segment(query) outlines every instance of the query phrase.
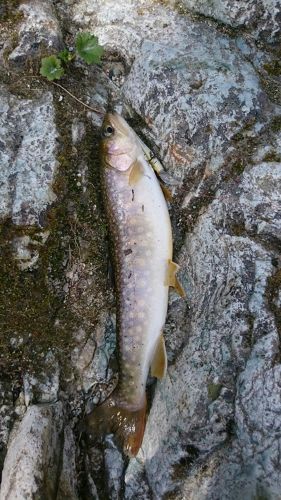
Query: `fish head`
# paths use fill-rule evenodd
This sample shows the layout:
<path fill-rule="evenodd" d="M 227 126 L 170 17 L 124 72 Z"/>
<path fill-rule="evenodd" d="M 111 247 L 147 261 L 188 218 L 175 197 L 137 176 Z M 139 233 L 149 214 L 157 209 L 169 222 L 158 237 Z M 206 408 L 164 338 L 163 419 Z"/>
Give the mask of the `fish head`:
<path fill-rule="evenodd" d="M 128 124 L 118 113 L 107 113 L 104 119 L 102 127 L 101 154 L 105 164 L 105 165 L 122 172 L 128 171 L 138 156 L 140 150 L 140 146 L 136 135 L 132 128 Z"/>

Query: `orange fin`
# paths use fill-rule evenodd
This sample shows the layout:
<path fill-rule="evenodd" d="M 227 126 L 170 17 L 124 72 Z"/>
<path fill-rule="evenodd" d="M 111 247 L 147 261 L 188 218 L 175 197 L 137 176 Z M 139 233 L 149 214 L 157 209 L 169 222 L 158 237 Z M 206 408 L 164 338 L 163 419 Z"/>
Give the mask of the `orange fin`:
<path fill-rule="evenodd" d="M 166 187 L 163 182 L 160 181 L 160 185 L 165 198 L 167 202 L 171 202 L 173 200 L 173 196 L 169 188 Z"/>
<path fill-rule="evenodd" d="M 141 162 L 138 161 L 140 160 L 135 160 L 132 165 L 131 168 L 129 176 L 129 185 L 133 185 L 137 184 L 137 183 L 143 175 L 143 168 Z"/>
<path fill-rule="evenodd" d="M 124 453 L 130 457 L 136 456 L 142 443 L 145 428 L 146 418 L 146 398 L 143 404 L 139 409 L 133 410 L 126 408 L 125 404 L 119 399 L 117 391 L 114 391 L 114 393 L 98 407 L 93 410 L 90 414 L 86 416 L 83 428 L 95 439 L 102 437 L 106 434 L 113 432 L 116 436 L 119 445 L 123 447 Z"/>
<path fill-rule="evenodd" d="M 167 370 L 167 357 L 164 338 L 162 333 L 157 344 L 156 348 L 151 366 L 151 375 L 160 379 L 164 378 L 166 374 Z"/>
<path fill-rule="evenodd" d="M 167 278 L 166 279 L 165 285 L 173 287 L 181 297 L 185 297 L 186 296 L 185 292 L 176 275 L 177 271 L 179 270 L 180 266 L 169 259 L 168 262 Z"/>

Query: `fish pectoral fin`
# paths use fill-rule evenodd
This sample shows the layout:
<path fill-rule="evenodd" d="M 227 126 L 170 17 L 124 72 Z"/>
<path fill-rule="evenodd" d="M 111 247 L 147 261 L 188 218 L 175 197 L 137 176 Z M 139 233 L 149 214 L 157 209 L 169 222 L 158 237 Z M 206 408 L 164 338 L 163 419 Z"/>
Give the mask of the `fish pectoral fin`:
<path fill-rule="evenodd" d="M 179 265 L 175 263 L 171 260 L 169 260 L 168 263 L 167 277 L 165 285 L 173 287 L 178 294 L 182 297 L 186 296 L 185 292 L 181 284 L 176 275 L 176 274 L 180 267 Z"/>
<path fill-rule="evenodd" d="M 140 180 L 144 173 L 143 167 L 140 161 L 139 160 L 135 160 L 132 165 L 131 168 L 129 176 L 129 185 L 132 186 L 136 184 Z"/>
<path fill-rule="evenodd" d="M 162 333 L 160 337 L 161 338 L 159 338 L 151 365 L 151 375 L 156 378 L 161 379 L 165 377 L 167 369 L 167 357 L 164 338 Z"/>
<path fill-rule="evenodd" d="M 163 182 L 159 181 L 162 191 L 167 202 L 171 202 L 173 200 L 173 196 L 171 191 L 168 187 L 167 188 Z"/>

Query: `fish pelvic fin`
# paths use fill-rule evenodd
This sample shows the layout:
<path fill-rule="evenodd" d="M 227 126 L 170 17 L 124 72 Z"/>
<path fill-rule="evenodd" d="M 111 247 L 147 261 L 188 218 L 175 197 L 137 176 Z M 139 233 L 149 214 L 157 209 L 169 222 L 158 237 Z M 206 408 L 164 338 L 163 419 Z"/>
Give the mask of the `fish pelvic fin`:
<path fill-rule="evenodd" d="M 186 296 L 185 292 L 181 284 L 176 275 L 176 274 L 179 269 L 179 265 L 175 263 L 171 260 L 169 258 L 168 263 L 167 275 L 166 278 L 165 285 L 173 287 L 178 294 L 179 295 L 183 298 Z"/>
<path fill-rule="evenodd" d="M 98 407 L 94 409 L 91 413 L 86 416 L 83 427 L 86 432 L 90 434 L 93 439 L 99 439 L 109 433 L 114 433 L 117 439 L 118 445 L 122 447 L 125 454 L 130 457 L 136 456 L 141 446 L 145 429 L 146 417 L 146 396 L 142 404 L 138 409 L 133 409 L 125 405 L 118 396 L 117 390 L 115 390 L 112 395 L 108 398 Z"/>

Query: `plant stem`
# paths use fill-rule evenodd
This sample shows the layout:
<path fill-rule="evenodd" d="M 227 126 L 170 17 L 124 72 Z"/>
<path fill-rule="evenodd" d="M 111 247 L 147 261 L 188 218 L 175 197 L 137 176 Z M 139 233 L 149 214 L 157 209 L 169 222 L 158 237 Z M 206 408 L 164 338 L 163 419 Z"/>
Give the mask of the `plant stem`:
<path fill-rule="evenodd" d="M 51 82 L 56 86 L 60 88 L 74 99 L 85 107 L 94 112 L 100 115 L 103 115 L 104 113 L 104 112 L 92 107 L 88 105 L 78 98 L 73 94 L 65 88 L 60 84 L 57 83 L 53 81 Z"/>
<path fill-rule="evenodd" d="M 75 100 L 91 111 L 97 113 L 95 114 L 103 115 L 104 111 L 99 110 L 88 105 L 78 98 L 64 87 L 60 84 L 57 83 L 53 81 L 51 82 L 48 83 L 52 83 L 61 89 Z M 46 84 L 46 79 L 36 75 L 24 75 L 23 74 L 24 78 L 38 79 L 45 82 Z M 10 70 L 9 73 L 19 76 L 15 72 Z M 22 82 L 22 79 L 18 80 Z"/>

